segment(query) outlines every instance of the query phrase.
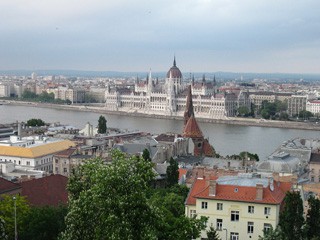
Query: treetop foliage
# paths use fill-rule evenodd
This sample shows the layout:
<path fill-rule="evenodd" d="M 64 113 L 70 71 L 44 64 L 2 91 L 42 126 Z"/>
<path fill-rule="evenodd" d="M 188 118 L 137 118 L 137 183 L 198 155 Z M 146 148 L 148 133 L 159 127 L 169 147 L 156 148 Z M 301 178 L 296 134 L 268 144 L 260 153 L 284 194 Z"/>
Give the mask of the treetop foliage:
<path fill-rule="evenodd" d="M 36 119 L 32 118 L 34 119 L 29 119 L 27 122 L 27 126 L 33 126 L 31 127 L 40 126 L 44 126 L 45 124 L 46 123 L 42 120 L 40 119 Z"/>
<path fill-rule="evenodd" d="M 107 131 L 107 121 L 104 116 L 101 115 L 99 118 L 98 123 L 98 133 L 101 134 L 105 134 Z"/>

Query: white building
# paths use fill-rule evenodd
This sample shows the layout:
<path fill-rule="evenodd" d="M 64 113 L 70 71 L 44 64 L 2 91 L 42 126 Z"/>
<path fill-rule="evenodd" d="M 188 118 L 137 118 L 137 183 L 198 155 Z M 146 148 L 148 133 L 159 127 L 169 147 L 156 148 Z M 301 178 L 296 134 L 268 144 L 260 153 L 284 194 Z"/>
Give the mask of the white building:
<path fill-rule="evenodd" d="M 0 161 L 5 162 L 11 162 L 18 166 L 29 168 L 31 170 L 39 170 L 48 172 L 52 172 L 53 168 L 52 163 L 53 159 L 53 155 L 58 152 L 69 148 L 75 146 L 74 142 L 67 140 L 53 139 L 37 137 L 33 137 L 21 138 L 18 136 L 11 136 L 10 140 L 6 140 L 0 141 Z"/>
<path fill-rule="evenodd" d="M 306 104 L 306 110 L 314 114 L 315 115 L 319 115 L 320 111 L 320 100 L 311 100 L 313 101 L 308 101 Z"/>
<path fill-rule="evenodd" d="M 191 83 L 192 88 L 194 110 L 197 116 L 207 118 L 220 119 L 231 116 L 235 116 L 237 108 L 239 96 L 233 93 L 216 94 L 215 80 L 212 82 L 206 82 L 205 77 L 200 84 L 194 82 L 194 80 L 190 83 L 183 82 L 182 74 L 177 66 L 174 58 L 173 65 L 167 73 L 164 83 L 160 83 L 152 78 L 151 71 L 149 74 L 146 81 L 141 82 L 137 79 L 133 90 L 126 88 L 117 89 L 117 88 L 112 89 L 110 85 L 107 86 L 105 98 L 106 99 L 105 108 L 112 111 L 122 111 L 135 113 L 154 114 L 159 114 L 169 116 L 183 116 L 184 111 L 186 106 L 187 88 Z"/>
<path fill-rule="evenodd" d="M 221 239 L 242 240 L 259 240 L 259 235 L 263 236 L 263 230 L 275 229 L 279 221 L 279 216 L 286 191 L 290 191 L 291 183 L 277 182 L 272 179 L 262 178 L 258 178 L 250 174 L 242 174 L 238 176 L 225 176 L 213 179 L 208 179 L 200 178 L 196 179 L 192 187 L 185 203 L 185 212 L 186 216 L 199 218 L 202 216 L 208 217 L 207 230 L 211 225 L 216 229 Z M 201 233 L 201 239 L 207 239 L 206 230 Z"/>

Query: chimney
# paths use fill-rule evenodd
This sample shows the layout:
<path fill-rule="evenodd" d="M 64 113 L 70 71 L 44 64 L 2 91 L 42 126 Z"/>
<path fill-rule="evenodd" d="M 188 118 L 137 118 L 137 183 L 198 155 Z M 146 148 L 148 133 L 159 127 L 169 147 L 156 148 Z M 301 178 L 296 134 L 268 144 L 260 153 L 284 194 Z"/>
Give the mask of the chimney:
<path fill-rule="evenodd" d="M 256 200 L 263 200 L 263 184 L 256 184 Z"/>
<path fill-rule="evenodd" d="M 214 180 L 210 180 L 209 183 L 209 196 L 216 196 L 216 194 L 217 182 Z"/>
<path fill-rule="evenodd" d="M 21 137 L 21 124 L 22 123 L 18 122 L 18 136 Z"/>

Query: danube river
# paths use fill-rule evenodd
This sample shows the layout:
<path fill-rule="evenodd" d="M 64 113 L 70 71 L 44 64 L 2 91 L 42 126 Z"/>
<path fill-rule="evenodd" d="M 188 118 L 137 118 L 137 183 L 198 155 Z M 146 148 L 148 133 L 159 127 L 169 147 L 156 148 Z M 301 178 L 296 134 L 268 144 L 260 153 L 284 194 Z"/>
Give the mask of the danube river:
<path fill-rule="evenodd" d="M 320 138 L 320 131 L 298 130 L 264 127 L 244 126 L 223 124 L 207 123 L 198 123 L 204 134 L 219 154 L 226 155 L 237 154 L 243 150 L 258 154 L 261 159 L 265 158 L 277 148 L 282 142 L 295 137 L 312 138 Z M 98 119 L 101 114 L 92 112 L 85 112 L 34 107 L 30 107 L 7 105 L 0 105 L 0 123 L 11 123 L 17 121 L 26 121 L 31 118 L 40 118 L 49 123 L 58 122 L 65 124 L 72 125 L 81 129 L 89 122 L 96 126 Z M 109 127 L 131 130 L 139 130 L 157 134 L 170 132 L 175 133 L 182 133 L 183 127 L 183 121 L 177 120 L 159 119 L 114 115 L 106 114 L 108 128 Z"/>

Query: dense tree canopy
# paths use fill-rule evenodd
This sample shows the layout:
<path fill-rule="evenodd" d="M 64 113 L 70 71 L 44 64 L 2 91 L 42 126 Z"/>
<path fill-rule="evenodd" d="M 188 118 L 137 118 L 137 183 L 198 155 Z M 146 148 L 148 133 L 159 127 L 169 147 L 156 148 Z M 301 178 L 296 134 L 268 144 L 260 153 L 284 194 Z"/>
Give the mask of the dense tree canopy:
<path fill-rule="evenodd" d="M 311 196 L 308 200 L 309 207 L 306 218 L 306 238 L 308 239 L 312 239 L 316 237 L 318 237 L 320 240 L 320 200 L 315 198 L 316 197 Z"/>
<path fill-rule="evenodd" d="M 34 119 L 29 119 L 27 122 L 27 126 L 33 126 L 31 127 L 40 126 L 44 126 L 45 124 L 45 122 L 41 119 L 36 119 L 32 118 Z"/>
<path fill-rule="evenodd" d="M 101 159 L 94 159 L 79 167 L 70 178 L 68 188 L 70 196 L 69 203 L 69 210 L 66 219 L 66 230 L 63 232 L 62 239 L 82 240 L 91 239 L 156 239 L 156 228 L 159 217 L 159 212 L 148 201 L 146 195 L 149 188 L 149 184 L 155 175 L 152 169 L 152 163 L 145 161 L 141 158 L 135 156 L 131 157 L 127 157 L 123 154 L 118 152 L 113 152 L 112 157 L 113 162 L 109 165 L 104 164 Z"/>
<path fill-rule="evenodd" d="M 264 100 L 266 101 L 262 101 L 262 106 L 261 104 L 260 112 L 261 116 L 265 119 L 271 119 L 269 118 L 275 119 L 277 119 L 276 118 L 281 120 L 280 117 L 280 115 L 282 119 L 285 120 L 286 116 L 284 113 L 287 109 L 287 102 L 285 101 L 280 101 L 276 100 L 275 102 L 271 102 Z"/>
<path fill-rule="evenodd" d="M 210 240 L 221 240 L 221 239 L 218 234 L 216 230 L 215 231 L 214 227 L 211 226 L 207 232 L 207 239 Z"/>
<path fill-rule="evenodd" d="M 187 196 L 189 189 L 185 186 L 181 186 L 177 184 L 169 188 L 161 189 L 154 189 L 152 192 L 151 198 L 150 200 L 152 204 L 160 210 L 160 220 L 157 229 L 157 238 L 160 240 L 192 239 L 194 239 L 200 236 L 200 231 L 205 229 L 206 225 L 207 218 L 202 217 L 201 219 L 189 218 L 185 216 L 184 202 Z"/>
<path fill-rule="evenodd" d="M 179 167 L 177 161 L 175 160 L 171 157 L 169 162 L 169 166 L 167 168 L 166 175 L 167 182 L 167 186 L 170 187 L 178 183 L 179 177 L 179 170 L 178 172 Z"/>
<path fill-rule="evenodd" d="M 58 207 L 47 206 L 43 207 L 31 207 L 29 213 L 24 217 L 19 236 L 19 240 L 42 240 L 44 239 L 49 240 L 53 240 L 58 239 L 60 232 L 64 231 L 65 227 L 64 219 L 66 215 L 67 211 L 67 207 L 62 205 Z"/>
<path fill-rule="evenodd" d="M 298 240 L 303 239 L 303 232 L 302 228 L 304 224 L 303 211 L 303 203 L 299 192 L 293 191 L 295 192 L 287 192 L 284 200 L 285 204 L 284 208 L 280 215 L 279 226 L 280 226 L 283 233 L 283 238 L 289 240 L 295 239 Z"/>
<path fill-rule="evenodd" d="M 5 235 L 10 239 L 14 239 L 14 228 L 15 224 L 14 213 L 14 206 L 16 203 L 16 209 L 17 229 L 18 235 L 19 237 L 19 233 L 23 227 L 23 220 L 28 213 L 29 213 L 30 209 L 25 198 L 20 196 L 21 195 L 15 195 L 15 199 L 14 201 L 13 196 L 9 195 L 1 195 L 2 199 L 0 202 L 0 219 L 2 219 L 2 221 L 0 220 L 4 226 L 4 228 L 5 233 L 1 232 L 0 232 L 0 237 L 1 235 Z M 1 230 L 1 226 L 0 228 L 1 231 L 3 231 L 3 229 Z"/>
<path fill-rule="evenodd" d="M 184 214 L 184 202 L 188 192 L 188 188 L 177 185 L 170 188 L 160 189 L 153 189 L 150 184 L 154 179 L 155 175 L 152 169 L 153 163 L 136 156 L 129 157 L 122 153 L 116 151 L 112 153 L 112 164 L 106 164 L 100 159 L 94 159 L 88 161 L 74 170 L 69 180 L 68 186 L 69 194 L 69 207 L 66 219 L 66 230 L 61 234 L 61 239 L 83 240 L 106 239 L 158 239 L 162 240 L 189 239 L 198 237 L 201 230 L 205 228 L 206 219 L 193 219 L 187 218 Z"/>
<path fill-rule="evenodd" d="M 152 161 L 150 155 L 150 153 L 148 149 L 144 149 L 142 154 L 142 158 L 147 161 Z"/>
<path fill-rule="evenodd" d="M 107 131 L 107 121 L 105 117 L 101 115 L 99 118 L 98 123 L 98 133 L 101 134 L 105 134 Z"/>

